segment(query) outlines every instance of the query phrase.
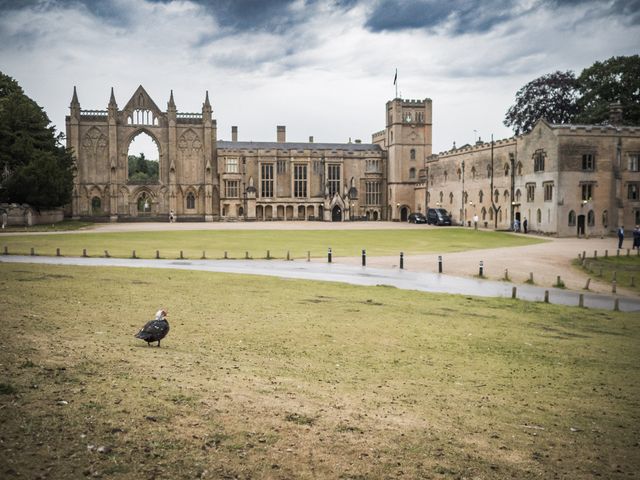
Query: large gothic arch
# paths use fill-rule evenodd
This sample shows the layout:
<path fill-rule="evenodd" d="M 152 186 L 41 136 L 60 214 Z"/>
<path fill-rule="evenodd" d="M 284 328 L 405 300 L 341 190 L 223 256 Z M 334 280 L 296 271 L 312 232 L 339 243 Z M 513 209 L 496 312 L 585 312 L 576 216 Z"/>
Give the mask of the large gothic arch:
<path fill-rule="evenodd" d="M 72 213 L 75 218 L 96 216 L 96 209 L 91 209 L 91 203 L 96 191 L 102 192 L 100 213 L 105 220 L 116 221 L 138 216 L 135 206 L 140 191 L 145 191 L 153 203 L 153 208 L 146 215 L 157 220 L 167 220 L 171 211 L 196 220 L 213 221 L 219 216 L 219 205 L 208 199 L 204 192 L 218 192 L 218 182 L 216 156 L 216 126 L 207 92 L 201 113 L 178 113 L 171 91 L 165 112 L 159 108 L 143 87 L 139 86 L 122 109 L 118 108 L 113 90 L 106 110 L 81 110 L 75 87 L 70 107 L 70 114 L 67 118 L 67 140 L 75 155 L 76 169 Z M 128 153 L 131 142 L 142 133 L 149 135 L 157 146 L 159 157 L 159 180 L 141 184 L 128 179 Z M 199 199 L 193 209 L 183 209 L 178 203 L 187 187 L 197 193 Z"/>

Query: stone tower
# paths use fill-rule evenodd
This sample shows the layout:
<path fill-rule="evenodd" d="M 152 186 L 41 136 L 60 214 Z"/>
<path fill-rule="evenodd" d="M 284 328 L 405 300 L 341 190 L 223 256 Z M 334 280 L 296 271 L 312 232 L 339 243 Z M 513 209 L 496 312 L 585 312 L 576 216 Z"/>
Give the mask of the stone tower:
<path fill-rule="evenodd" d="M 386 116 L 385 143 L 388 157 L 387 168 L 388 202 L 388 220 L 406 221 L 409 213 L 413 211 L 414 207 L 415 186 L 418 181 L 418 174 L 420 169 L 424 168 L 425 158 L 432 154 L 432 99 L 416 100 L 409 100 L 397 98 L 386 103 Z"/>

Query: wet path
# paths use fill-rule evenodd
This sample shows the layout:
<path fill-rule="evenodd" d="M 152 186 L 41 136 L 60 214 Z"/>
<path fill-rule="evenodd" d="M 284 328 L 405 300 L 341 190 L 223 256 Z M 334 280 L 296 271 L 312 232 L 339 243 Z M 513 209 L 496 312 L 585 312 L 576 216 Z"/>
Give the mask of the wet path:
<path fill-rule="evenodd" d="M 27 256 L 12 256 L 0 256 L 0 263 L 24 263 L 58 265 L 97 266 L 177 269 L 258 275 L 321 281 L 341 282 L 351 284 L 367 286 L 385 285 L 408 290 L 469 295 L 488 297 L 511 297 L 513 287 L 517 286 L 517 298 L 529 301 L 544 301 L 545 290 L 549 291 L 549 303 L 575 306 L 579 305 L 579 292 L 553 288 L 544 288 L 531 285 L 516 285 L 509 282 L 460 277 L 426 272 L 415 272 L 397 269 L 386 269 L 348 265 L 299 261 L 257 260 L 163 260 L 137 259 Z M 640 298 L 591 293 L 587 292 L 584 296 L 584 307 L 612 310 L 617 297 L 620 311 L 640 311 Z"/>

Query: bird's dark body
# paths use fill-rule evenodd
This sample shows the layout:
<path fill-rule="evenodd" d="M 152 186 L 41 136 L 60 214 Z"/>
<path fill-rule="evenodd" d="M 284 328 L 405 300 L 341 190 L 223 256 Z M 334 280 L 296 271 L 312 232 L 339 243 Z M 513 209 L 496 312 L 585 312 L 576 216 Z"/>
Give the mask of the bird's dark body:
<path fill-rule="evenodd" d="M 168 321 L 166 319 L 154 320 L 147 322 L 144 327 L 134 336 L 147 342 L 150 347 L 150 342 L 158 342 L 157 346 L 160 347 L 160 342 L 168 333 L 170 329 Z"/>

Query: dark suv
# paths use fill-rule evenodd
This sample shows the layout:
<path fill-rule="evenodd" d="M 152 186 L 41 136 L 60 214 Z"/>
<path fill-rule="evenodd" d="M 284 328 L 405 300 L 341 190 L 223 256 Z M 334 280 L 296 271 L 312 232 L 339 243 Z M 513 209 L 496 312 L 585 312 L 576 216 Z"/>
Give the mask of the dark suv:
<path fill-rule="evenodd" d="M 441 208 L 429 208 L 427 214 L 427 223 L 437 225 L 452 225 L 451 218 L 446 210 Z"/>
<path fill-rule="evenodd" d="M 409 223 L 420 224 L 427 223 L 427 220 L 423 213 L 415 212 L 417 213 L 411 213 L 408 217 L 408 221 Z"/>

